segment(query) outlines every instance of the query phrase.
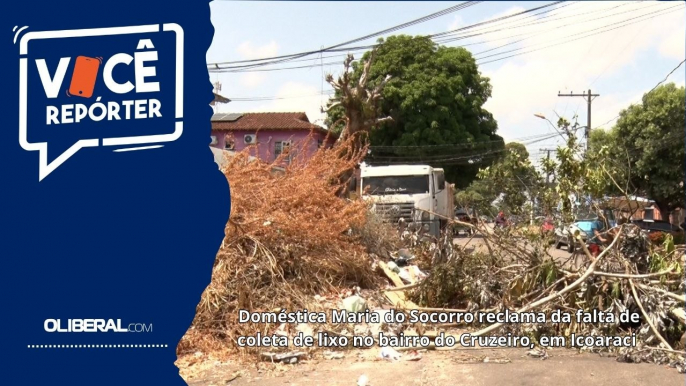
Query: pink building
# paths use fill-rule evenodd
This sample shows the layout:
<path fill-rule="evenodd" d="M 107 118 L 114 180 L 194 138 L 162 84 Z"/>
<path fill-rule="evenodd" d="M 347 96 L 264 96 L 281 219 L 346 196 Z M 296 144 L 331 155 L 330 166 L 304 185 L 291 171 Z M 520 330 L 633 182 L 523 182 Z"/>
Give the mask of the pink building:
<path fill-rule="evenodd" d="M 321 146 L 331 147 L 337 138 L 334 134 L 321 127 L 310 122 L 304 112 L 294 112 L 292 113 L 278 113 L 214 114 L 212 118 L 211 146 L 218 148 L 240 152 L 244 149 L 250 147 L 249 154 L 267 162 L 272 162 L 283 153 L 289 154 L 284 161 L 289 162 L 297 156 L 308 158 Z"/>

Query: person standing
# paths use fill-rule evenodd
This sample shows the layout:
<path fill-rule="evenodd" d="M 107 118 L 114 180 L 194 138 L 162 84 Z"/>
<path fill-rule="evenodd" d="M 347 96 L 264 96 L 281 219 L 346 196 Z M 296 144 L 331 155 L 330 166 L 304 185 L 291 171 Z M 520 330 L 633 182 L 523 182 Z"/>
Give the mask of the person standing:
<path fill-rule="evenodd" d="M 602 233 L 605 227 L 601 219 L 597 218 L 591 225 L 590 233 L 588 241 L 587 241 L 589 252 L 591 252 L 592 256 L 596 257 L 599 255 L 600 251 L 602 245 L 608 242 L 608 240 Z"/>
<path fill-rule="evenodd" d="M 498 227 L 504 227 L 506 224 L 506 220 L 503 212 L 501 211 L 500 211 L 497 216 L 495 220 L 495 225 Z"/>

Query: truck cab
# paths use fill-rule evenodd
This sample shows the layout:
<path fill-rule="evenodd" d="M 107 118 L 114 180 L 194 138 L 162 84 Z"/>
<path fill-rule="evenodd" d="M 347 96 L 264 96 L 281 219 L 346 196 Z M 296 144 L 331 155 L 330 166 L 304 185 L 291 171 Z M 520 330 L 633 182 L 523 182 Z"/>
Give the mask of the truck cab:
<path fill-rule="evenodd" d="M 453 186 L 445 181 L 444 170 L 426 165 L 392 165 L 390 166 L 362 166 L 360 172 L 360 193 L 363 199 L 373 203 L 372 210 L 385 221 L 391 223 L 397 223 L 401 220 L 409 224 L 419 225 L 424 231 L 436 236 L 440 235 L 440 231 L 447 223 L 447 219 L 453 218 Z"/>

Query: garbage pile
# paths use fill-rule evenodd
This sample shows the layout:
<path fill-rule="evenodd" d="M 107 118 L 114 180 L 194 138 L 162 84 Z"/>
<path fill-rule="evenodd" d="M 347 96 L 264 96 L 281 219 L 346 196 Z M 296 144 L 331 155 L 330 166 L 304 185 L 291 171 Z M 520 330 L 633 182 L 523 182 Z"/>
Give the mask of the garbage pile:
<path fill-rule="evenodd" d="M 481 328 L 470 335 L 475 336 L 507 333 L 531 336 L 535 339 L 542 334 L 571 335 L 602 335 L 621 336 L 636 333 L 637 346 L 616 349 L 598 348 L 586 349 L 593 352 L 612 351 L 620 361 L 668 364 L 682 372 L 686 369 L 683 349 L 684 345 L 686 317 L 684 310 L 686 283 L 684 279 L 684 246 L 675 246 L 670 237 L 661 245 L 653 245 L 644 232 L 634 225 L 624 225 L 613 230 L 613 241 L 596 258 L 584 247 L 568 259 L 556 260 L 550 255 L 549 240 L 544 237 L 524 237 L 515 230 L 494 232 L 481 223 L 476 229 L 483 247 L 479 251 L 457 246 L 452 250 L 440 247 L 453 237 L 449 233 L 423 247 L 415 247 L 424 257 L 418 259 L 435 262 L 427 272 L 428 277 L 403 294 L 418 309 L 480 312 L 509 310 L 513 312 L 533 311 L 550 313 L 556 310 L 599 310 L 614 314 L 616 323 L 606 324 L 577 323 L 513 324 L 497 323 L 490 325 L 464 327 Z M 632 325 L 619 323 L 619 314 L 627 309 L 641 314 L 640 323 Z"/>
<path fill-rule="evenodd" d="M 354 287 L 375 288 L 380 279 L 372 270 L 365 243 L 378 238 L 371 230 L 365 228 L 368 218 L 367 206 L 360 200 L 354 201 L 338 197 L 336 193 L 346 182 L 345 177 L 364 156 L 366 148 L 355 152 L 351 139 L 331 149 L 321 149 L 306 162 L 302 162 L 296 157 L 283 172 L 275 172 L 271 165 L 249 160 L 249 151 L 241 152 L 227 161 L 222 169 L 230 182 L 232 199 L 232 215 L 226 227 L 226 236 L 217 255 L 210 283 L 202 295 L 192 326 L 177 348 L 178 353 L 215 352 L 236 350 L 236 339 L 241 336 L 272 332 L 280 326 L 236 322 L 240 309 L 256 312 L 307 309 L 311 311 L 328 307 L 322 296 L 339 293 Z"/>
<path fill-rule="evenodd" d="M 473 227 L 468 244 L 456 245 L 449 230 L 437 239 L 408 228 L 392 229 L 372 215 L 363 201 L 339 197 L 351 169 L 361 160 L 367 150 L 354 151 L 355 146 L 344 143 L 332 149 L 320 150 L 307 163 L 294 162 L 282 173 L 275 173 L 270 165 L 249 161 L 247 152 L 234 156 L 223 169 L 232 186 L 232 215 L 213 269 L 212 281 L 203 294 L 192 326 L 177 348 L 178 354 L 198 352 L 242 352 L 273 362 L 296 363 L 317 348 L 297 352 L 236 347 L 238 336 L 275 333 L 290 337 L 300 332 L 309 335 L 324 332 L 333 336 L 385 335 L 428 336 L 432 338 L 450 326 L 473 330 L 473 337 L 510 333 L 537 339 L 542 335 L 637 335 L 637 346 L 618 349 L 594 348 L 590 351 L 611 351 L 620 361 L 667 363 L 682 372 L 686 370 L 684 358 L 685 305 L 684 246 L 676 246 L 670 236 L 660 245 L 654 245 L 638 227 L 625 224 L 613 230 L 611 243 L 596 257 L 584 245 L 566 259 L 553 258 L 546 234 L 536 235 L 514 229 L 492 229 L 484 223 L 462 225 Z M 616 324 L 560 323 L 465 325 L 444 325 L 396 323 L 354 323 L 330 325 L 237 323 L 239 309 L 257 312 L 345 309 L 350 312 L 390 313 L 392 309 L 432 312 L 457 311 L 475 313 L 498 311 L 551 313 L 557 310 L 600 310 L 615 315 Z M 407 348 L 398 347 L 378 353 L 383 359 L 422 358 L 418 353 L 402 354 Z M 620 323 L 618 315 L 628 309 L 641 315 L 639 324 Z M 342 358 L 343 352 L 326 349 L 325 358 Z M 534 352 L 544 359 L 548 354 L 542 349 Z"/>

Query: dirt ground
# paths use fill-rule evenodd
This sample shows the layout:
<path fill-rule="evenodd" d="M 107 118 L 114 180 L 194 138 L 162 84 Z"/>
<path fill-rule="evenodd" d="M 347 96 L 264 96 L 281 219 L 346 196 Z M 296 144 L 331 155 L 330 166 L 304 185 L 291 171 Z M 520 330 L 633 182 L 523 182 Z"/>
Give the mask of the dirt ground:
<path fill-rule="evenodd" d="M 303 361 L 294 365 L 262 363 L 244 369 L 235 364 L 218 362 L 204 364 L 202 369 L 190 367 L 182 371 L 189 386 L 257 385 L 272 386 L 320 385 L 343 386 L 354 386 L 362 374 L 368 378 L 367 386 L 470 385 L 534 385 L 547 386 L 612 385 L 633 386 L 646 385 L 683 386 L 686 379 L 684 375 L 669 367 L 652 364 L 631 364 L 617 362 L 613 357 L 602 357 L 597 354 L 581 353 L 566 349 L 549 350 L 547 360 L 528 356 L 525 349 L 491 349 L 460 351 L 430 351 L 422 353 L 420 361 L 402 361 L 390 362 L 377 359 L 379 348 L 345 351 L 342 359 L 316 359 Z"/>

